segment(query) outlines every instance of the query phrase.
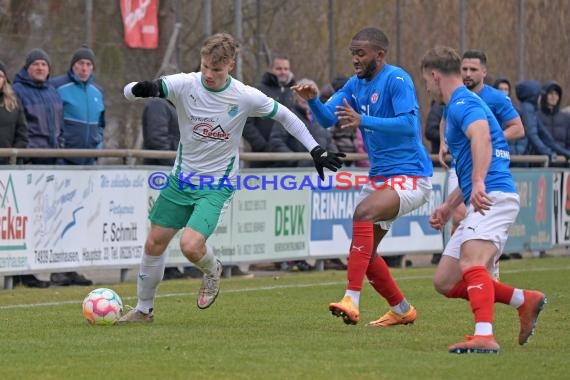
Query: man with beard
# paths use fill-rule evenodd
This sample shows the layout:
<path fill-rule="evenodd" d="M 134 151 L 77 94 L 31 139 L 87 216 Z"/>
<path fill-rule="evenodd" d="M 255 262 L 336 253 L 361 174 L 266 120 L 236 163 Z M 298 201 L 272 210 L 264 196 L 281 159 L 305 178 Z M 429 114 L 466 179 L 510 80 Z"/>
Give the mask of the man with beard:
<path fill-rule="evenodd" d="M 353 38 L 349 47 L 355 72 L 345 85 L 324 104 L 317 97 L 316 86 L 300 85 L 291 88 L 307 100 L 313 114 L 321 126 L 330 127 L 340 121 L 344 128 L 360 128 L 370 162 L 369 183 L 365 185 L 356 201 L 357 205 L 353 215 L 352 240 L 348 263 L 348 284 L 342 301 L 329 304 L 329 309 L 334 316 L 340 316 L 346 324 L 356 324 L 360 321 L 359 303 L 363 280 L 365 275 L 373 287 L 389 304 L 390 310 L 379 318 L 369 323 L 370 326 L 385 327 L 413 323 L 416 318 L 416 309 L 408 302 L 395 282 L 386 263 L 377 252 L 377 247 L 395 219 L 420 207 L 430 199 L 432 189 L 431 180 L 433 168 L 421 139 L 420 111 L 412 78 L 401 68 L 387 64 L 385 60 L 389 45 L 387 36 L 377 28 L 368 27 L 357 33 Z M 401 186 L 393 186 L 393 178 L 401 180 Z"/>
<path fill-rule="evenodd" d="M 514 181 L 509 169 L 510 158 L 507 141 L 496 118 L 486 104 L 463 85 L 461 75 L 461 61 L 454 49 L 447 47 L 438 47 L 428 50 L 421 61 L 422 76 L 427 91 L 434 101 L 446 103 L 445 126 L 445 137 L 456 166 L 456 171 L 459 178 L 459 186 L 430 216 L 430 225 L 439 230 L 444 227 L 457 205 L 464 203 L 467 208 L 466 216 L 446 245 L 434 277 L 434 285 L 437 291 L 449 298 L 463 298 L 470 303 L 475 322 L 474 334 L 459 343 L 449 346 L 448 351 L 452 353 L 496 353 L 501 350 L 493 335 L 493 308 L 495 302 L 509 305 L 517 309 L 520 321 L 519 344 L 525 344 L 534 331 L 538 316 L 547 300 L 542 292 L 516 288 L 493 280 L 489 273 L 490 268 L 500 255 L 507 241 L 509 228 L 514 222 L 519 212 L 520 202 Z"/>
<path fill-rule="evenodd" d="M 261 81 L 256 87 L 260 91 L 282 104 L 289 109 L 293 109 L 295 105 L 293 94 L 290 88 L 294 83 L 294 76 L 290 68 L 290 61 L 287 55 L 277 53 L 273 56 L 269 70 L 263 74 Z M 246 123 L 243 133 L 243 138 L 251 147 L 252 152 L 271 152 L 270 137 L 273 124 L 273 120 L 264 118 L 249 118 Z M 255 168 L 262 168 L 274 166 L 274 162 L 268 161 L 252 161 L 249 166 Z"/>
<path fill-rule="evenodd" d="M 464 85 L 470 90 L 478 95 L 488 106 L 499 123 L 507 141 L 513 141 L 523 138 L 525 134 L 524 128 L 520 117 L 518 113 L 515 109 L 509 97 L 500 91 L 484 83 L 487 73 L 487 58 L 484 52 L 477 50 L 468 50 L 463 54 L 461 64 L 461 74 Z M 454 211 L 452 219 L 452 232 L 455 230 L 465 215 L 466 209 L 464 205 L 460 204 Z M 447 167 L 442 157 L 448 152 L 447 145 L 443 137 L 443 118 L 440 124 L 440 148 L 439 157 L 443 167 Z M 448 180 L 448 196 L 458 185 L 458 181 L 454 166 L 454 162 L 452 162 Z M 499 278 L 499 269 L 497 264 L 493 269 L 493 274 L 496 280 Z M 502 260 L 510 257 L 506 254 L 501 256 Z"/>

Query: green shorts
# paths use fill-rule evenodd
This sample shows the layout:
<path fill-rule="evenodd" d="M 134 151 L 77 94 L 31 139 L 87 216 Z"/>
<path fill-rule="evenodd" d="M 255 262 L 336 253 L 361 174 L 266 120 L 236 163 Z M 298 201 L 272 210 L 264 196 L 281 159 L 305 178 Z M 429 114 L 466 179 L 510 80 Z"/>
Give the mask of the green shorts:
<path fill-rule="evenodd" d="M 161 191 L 150 213 L 149 218 L 152 223 L 165 228 L 181 229 L 185 227 L 189 227 L 203 234 L 206 239 L 214 232 L 225 211 L 229 207 L 235 191 L 228 187 L 201 190 L 190 189 L 186 184 L 182 190 L 179 187 L 179 182 L 177 178 L 171 175 L 169 178 L 169 185 Z"/>

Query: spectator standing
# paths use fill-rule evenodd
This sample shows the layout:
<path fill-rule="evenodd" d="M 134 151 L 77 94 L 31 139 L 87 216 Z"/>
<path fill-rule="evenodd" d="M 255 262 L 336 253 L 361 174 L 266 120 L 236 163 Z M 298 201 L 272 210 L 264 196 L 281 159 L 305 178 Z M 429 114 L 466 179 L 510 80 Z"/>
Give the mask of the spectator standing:
<path fill-rule="evenodd" d="M 12 87 L 7 75 L 4 63 L 0 61 L 0 148 L 26 148 L 28 144 L 28 137 L 26 120 L 24 110 Z M 0 164 L 9 164 L 9 158 L 0 158 Z"/>
<path fill-rule="evenodd" d="M 295 104 L 293 94 L 290 88 L 294 83 L 294 76 L 290 68 L 290 60 L 286 55 L 278 54 L 273 57 L 269 70 L 263 74 L 261 82 L 255 87 L 266 95 L 272 98 L 289 109 L 293 109 Z M 270 152 L 270 141 L 271 130 L 274 123 L 272 119 L 256 118 L 249 118 L 246 123 L 243 133 L 243 138 L 251 147 L 251 152 Z M 273 166 L 273 162 L 265 161 L 254 161 L 249 163 L 251 168 L 260 168 Z"/>
<path fill-rule="evenodd" d="M 304 124 L 317 143 L 328 151 L 334 152 L 338 151 L 332 140 L 329 130 L 320 127 L 315 120 L 305 99 L 295 94 L 294 96 L 295 102 L 294 106 L 291 110 L 295 113 Z M 275 123 L 271 129 L 270 140 L 270 152 L 290 153 L 295 152 L 308 152 L 304 145 L 293 136 L 279 123 Z M 275 162 L 275 166 L 280 167 L 313 167 L 313 159 L 308 160 L 286 161 Z M 299 86 L 304 84 L 317 86 L 315 82 L 311 79 L 303 78 L 298 82 Z"/>
<path fill-rule="evenodd" d="M 434 101 L 432 101 L 429 112 L 427 117 L 426 122 L 424 133 L 425 138 L 431 143 L 431 147 L 430 154 L 438 154 L 440 149 L 440 129 L 439 131 L 440 122 L 443 116 L 444 105 Z"/>
<path fill-rule="evenodd" d="M 495 81 L 493 85 L 494 88 L 500 91 L 505 95 L 509 97 L 511 96 L 511 82 L 506 78 L 501 77 L 496 80 Z"/>
<path fill-rule="evenodd" d="M 544 126 L 538 114 L 538 101 L 541 91 L 541 87 L 540 83 L 534 80 L 525 80 L 518 83 L 515 89 L 517 97 L 520 102 L 520 114 L 526 129 L 526 136 L 528 140 L 527 154 L 533 154 L 546 155 L 550 157 L 550 161 L 556 160 L 557 156 L 561 155 L 567 158 L 570 157 L 570 150 L 565 149 L 556 142 L 548 130 Z"/>
<path fill-rule="evenodd" d="M 47 148 L 58 149 L 63 147 L 63 103 L 54 86 L 49 83 L 50 69 L 50 59 L 47 53 L 41 49 L 33 49 L 27 54 L 24 66 L 16 75 L 13 88 L 22 104 L 27 125 L 28 137 L 28 148 Z M 45 288 L 49 286 L 49 282 L 39 280 L 33 275 L 25 275 L 18 278 L 25 286 Z M 28 158 L 23 161 L 29 164 L 36 164 L 53 165 L 57 163 L 55 158 Z"/>
<path fill-rule="evenodd" d="M 71 58 L 69 70 L 64 74 L 53 79 L 51 83 L 56 89 L 63 102 L 63 133 L 66 149 L 101 149 L 103 141 L 103 133 L 105 125 L 105 111 L 103 91 L 94 81 L 95 56 L 92 50 L 84 45 L 75 51 Z M 77 272 L 60 272 L 51 274 L 50 279 L 54 285 L 65 286 L 73 285 L 90 286 L 93 282 Z M 57 161 L 66 165 L 92 165 L 96 164 L 96 158 L 90 157 L 67 157 Z"/>
<path fill-rule="evenodd" d="M 58 149 L 64 147 L 63 128 L 63 102 L 54 86 L 49 83 L 50 69 L 50 59 L 47 53 L 41 49 L 33 49 L 27 55 L 24 66 L 16 75 L 13 88 L 21 101 L 24 108 L 28 130 L 28 148 L 47 148 Z M 25 163 L 52 165 L 56 164 L 56 158 L 27 158 Z"/>
<path fill-rule="evenodd" d="M 177 151 L 180 139 L 180 132 L 175 106 L 167 100 L 162 98 L 151 98 L 146 104 L 144 108 L 142 117 L 143 141 L 143 149 L 152 150 Z M 160 159 L 144 158 L 144 165 L 152 165 L 173 166 L 175 159 Z"/>
<path fill-rule="evenodd" d="M 70 67 L 67 73 L 53 79 L 52 83 L 57 90 L 63 102 L 63 113 L 64 117 L 63 132 L 65 148 L 74 149 L 101 149 L 103 142 L 103 133 L 105 126 L 105 108 L 103 90 L 94 82 L 95 56 L 92 50 L 84 45 L 75 51 L 71 59 Z M 96 158 L 86 157 L 69 157 L 62 160 L 63 164 L 74 165 L 92 165 L 96 163 Z"/>
<path fill-rule="evenodd" d="M 16 95 L 11 85 L 7 75 L 4 63 L 0 61 L 0 148 L 26 148 L 28 143 L 27 127 L 25 115 L 23 107 L 20 101 Z M 46 288 L 51 284 L 47 281 L 42 281 L 31 275 L 25 275 L 13 276 L 13 280 L 14 284 L 22 284 L 29 287 Z M 9 164 L 9 158 L 0 158 L 0 164 Z"/>
<path fill-rule="evenodd" d="M 552 136 L 556 142 L 566 149 L 570 149 L 570 115 L 560 111 L 560 106 L 563 92 L 561 86 L 556 81 L 548 81 L 543 85 L 540 98 L 540 107 L 538 114 L 540 120 L 546 129 Z"/>

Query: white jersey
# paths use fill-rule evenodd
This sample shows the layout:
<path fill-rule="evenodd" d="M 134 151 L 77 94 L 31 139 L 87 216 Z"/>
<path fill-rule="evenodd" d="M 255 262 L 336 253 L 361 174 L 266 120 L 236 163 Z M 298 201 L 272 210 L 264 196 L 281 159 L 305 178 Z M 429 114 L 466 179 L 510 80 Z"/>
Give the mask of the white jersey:
<path fill-rule="evenodd" d="M 172 174 L 178 178 L 180 173 L 194 184 L 200 185 L 200 176 L 214 178 L 214 183 L 218 183 L 221 177 L 226 176 L 234 185 L 239 163 L 239 147 L 243 129 L 248 117 L 272 117 L 278 112 L 278 103 L 255 88 L 245 85 L 230 76 L 225 87 L 219 90 L 209 90 L 202 84 L 200 72 L 177 74 L 163 77 L 162 80 L 166 87 L 166 98 L 174 104 L 177 110 L 180 133 L 180 141 L 177 155 Z"/>

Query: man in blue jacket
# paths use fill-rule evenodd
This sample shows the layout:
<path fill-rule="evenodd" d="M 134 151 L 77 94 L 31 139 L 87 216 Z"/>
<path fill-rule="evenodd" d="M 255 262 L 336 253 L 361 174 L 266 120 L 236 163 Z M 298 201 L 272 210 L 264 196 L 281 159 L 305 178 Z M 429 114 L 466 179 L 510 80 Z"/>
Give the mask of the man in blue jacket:
<path fill-rule="evenodd" d="M 63 134 L 65 142 L 65 148 L 80 149 L 96 149 L 101 148 L 103 140 L 103 130 L 105 126 L 105 112 L 103 92 L 94 82 L 93 72 L 95 64 L 95 56 L 92 50 L 84 45 L 73 54 L 68 72 L 56 78 L 52 82 L 63 101 Z M 93 282 L 77 272 L 64 272 L 62 273 L 52 273 L 50 279 L 53 284 L 62 286 L 75 285 L 90 286 Z M 91 157 L 67 157 L 61 161 L 68 165 L 91 165 L 95 164 L 96 159 Z"/>
<path fill-rule="evenodd" d="M 52 82 L 63 101 L 64 107 L 64 118 L 63 133 L 65 141 L 65 148 L 78 149 L 97 149 L 102 147 L 103 139 L 103 132 L 105 125 L 105 111 L 103 91 L 94 81 L 95 56 L 92 50 L 85 46 L 81 46 L 72 56 L 70 68 L 67 73 L 56 78 Z M 90 157 L 70 157 L 63 160 L 66 165 L 93 165 L 96 160 Z"/>

